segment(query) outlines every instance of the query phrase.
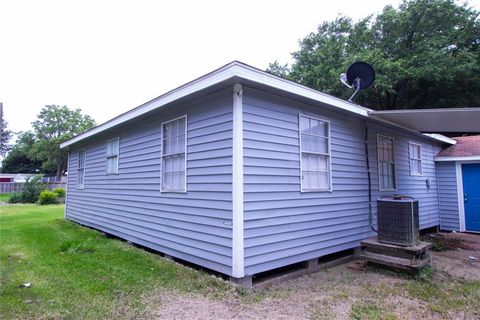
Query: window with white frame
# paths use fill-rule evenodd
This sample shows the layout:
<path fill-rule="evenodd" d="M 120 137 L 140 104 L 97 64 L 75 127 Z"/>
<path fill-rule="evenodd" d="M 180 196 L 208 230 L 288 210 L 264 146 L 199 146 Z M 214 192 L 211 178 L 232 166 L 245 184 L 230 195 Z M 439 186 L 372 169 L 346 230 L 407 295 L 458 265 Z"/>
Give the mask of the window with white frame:
<path fill-rule="evenodd" d="M 106 173 L 109 174 L 117 174 L 118 172 L 119 147 L 119 138 L 118 138 L 107 141 L 107 149 L 106 153 L 107 165 Z"/>
<path fill-rule="evenodd" d="M 409 154 L 410 170 L 410 174 L 413 176 L 422 176 L 423 174 L 422 168 L 421 149 L 421 145 L 416 143 L 410 142 L 409 143 Z"/>
<path fill-rule="evenodd" d="M 382 191 L 387 190 L 395 190 L 396 188 L 395 168 L 394 153 L 394 139 L 386 136 L 378 135 L 377 138 L 377 144 L 378 166 L 379 189 Z"/>
<path fill-rule="evenodd" d="M 82 189 L 84 188 L 85 178 L 85 169 L 86 153 L 86 149 L 84 149 L 78 152 L 78 156 L 77 183 L 77 188 Z"/>
<path fill-rule="evenodd" d="M 161 187 L 161 192 L 186 192 L 186 122 L 187 118 L 186 115 L 167 122 L 162 123 L 162 156 Z"/>
<path fill-rule="evenodd" d="M 301 174 L 301 191 L 331 191 L 330 149 L 329 144 L 330 134 L 329 121 L 319 119 L 302 115 L 299 115 L 300 156 Z"/>

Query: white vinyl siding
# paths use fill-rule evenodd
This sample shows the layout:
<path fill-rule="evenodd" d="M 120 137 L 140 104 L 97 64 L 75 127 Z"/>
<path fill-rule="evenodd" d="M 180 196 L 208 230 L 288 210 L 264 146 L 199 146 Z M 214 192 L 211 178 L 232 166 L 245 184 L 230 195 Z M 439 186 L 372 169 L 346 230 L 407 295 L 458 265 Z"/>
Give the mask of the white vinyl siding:
<path fill-rule="evenodd" d="M 395 166 L 394 155 L 394 139 L 390 137 L 379 135 L 377 135 L 377 143 L 378 165 L 379 187 L 380 191 L 396 190 Z"/>
<path fill-rule="evenodd" d="M 78 152 L 78 160 L 77 179 L 77 187 L 78 189 L 82 189 L 84 188 L 85 178 L 85 169 L 86 153 L 86 149 L 84 149 Z"/>
<path fill-rule="evenodd" d="M 411 142 L 409 142 L 409 156 L 410 170 L 410 174 L 413 176 L 422 176 L 423 174 L 422 167 L 422 163 L 421 146 L 422 145 Z"/>
<path fill-rule="evenodd" d="M 119 138 L 117 138 L 109 141 L 107 141 L 107 153 L 106 151 L 107 166 L 106 173 L 109 174 L 117 174 L 118 172 L 119 147 Z"/>
<path fill-rule="evenodd" d="M 299 129 L 300 151 L 301 177 L 301 192 L 318 191 L 331 191 L 330 144 L 330 125 L 328 121 L 302 115 L 299 115 Z"/>
<path fill-rule="evenodd" d="M 161 192 L 186 192 L 186 129 L 187 115 L 162 123 L 162 164 L 161 177 Z"/>

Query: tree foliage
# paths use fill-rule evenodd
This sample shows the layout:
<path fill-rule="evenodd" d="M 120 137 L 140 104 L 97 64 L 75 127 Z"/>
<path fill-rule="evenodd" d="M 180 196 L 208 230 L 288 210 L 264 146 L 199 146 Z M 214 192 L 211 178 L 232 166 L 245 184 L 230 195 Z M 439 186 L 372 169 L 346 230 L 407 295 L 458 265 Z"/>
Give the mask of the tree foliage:
<path fill-rule="evenodd" d="M 83 115 L 79 108 L 72 110 L 66 106 L 50 105 L 46 105 L 41 111 L 36 120 L 32 124 L 35 140 L 29 153 L 29 159 L 42 161 L 42 171 L 54 171 L 58 177 L 65 173 L 67 168 L 67 155 L 66 151 L 60 149 L 60 143 L 70 139 L 75 136 L 82 133 L 95 126 L 95 121 L 89 115 Z"/>
<path fill-rule="evenodd" d="M 6 173 L 37 173 L 41 171 L 42 162 L 38 160 L 34 160 L 30 159 L 29 154 L 35 141 L 34 133 L 30 132 L 22 132 L 17 135 L 17 139 L 15 144 L 10 152 L 6 156 L 2 161 L 1 172 Z"/>
<path fill-rule="evenodd" d="M 477 12 L 465 4 L 459 5 L 450 0 L 405 0 L 397 9 L 387 5 L 377 17 L 370 16 L 355 23 L 348 17 L 340 17 L 334 21 L 321 23 L 316 33 L 312 33 L 300 41 L 300 49 L 292 54 L 294 61 L 291 66 L 282 65 L 277 62 L 270 64 L 268 71 L 327 93 L 346 99 L 353 93 L 340 83 L 339 76 L 354 61 L 366 61 L 374 66 L 377 78 L 372 88 L 363 91 L 355 98 L 357 102 L 375 109 L 391 109 L 480 106 L 480 26 Z"/>
<path fill-rule="evenodd" d="M 82 133 L 95 126 L 95 122 L 90 116 L 82 114 L 80 109 L 70 109 L 66 106 L 48 105 L 42 109 L 37 118 L 37 120 L 32 123 L 33 131 L 21 133 L 15 145 L 12 150 L 2 162 L 2 172 L 16 172 L 33 173 L 37 172 L 46 173 L 54 173 L 58 177 L 64 174 L 67 168 L 67 155 L 66 151 L 60 149 L 60 143 L 70 139 L 75 136 Z"/>
<path fill-rule="evenodd" d="M 0 120 L 0 156 L 5 156 L 6 153 L 11 150 L 11 146 L 10 142 L 13 136 L 13 135 L 12 131 L 8 129 L 8 123 L 3 118 L 1 119 Z"/>

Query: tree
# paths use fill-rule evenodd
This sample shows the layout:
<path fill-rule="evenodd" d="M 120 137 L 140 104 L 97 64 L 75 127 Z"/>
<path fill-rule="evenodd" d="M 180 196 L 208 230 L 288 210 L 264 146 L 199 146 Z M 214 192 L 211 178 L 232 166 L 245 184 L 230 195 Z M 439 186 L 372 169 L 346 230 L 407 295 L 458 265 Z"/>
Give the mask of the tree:
<path fill-rule="evenodd" d="M 356 102 L 375 109 L 391 109 L 480 106 L 480 26 L 478 18 L 479 13 L 466 5 L 457 5 L 453 0 L 405 0 L 397 9 L 387 5 L 377 17 L 370 16 L 354 24 L 350 18 L 342 17 L 330 22 L 325 22 L 320 25 L 316 33 L 312 33 L 300 41 L 300 49 L 292 54 L 294 61 L 291 66 L 282 65 L 277 62 L 270 64 L 268 71 L 327 93 L 346 99 L 353 93 L 340 83 L 339 76 L 354 61 L 366 61 L 374 66 L 377 78 L 373 87 L 363 91 L 355 98 Z"/>
<path fill-rule="evenodd" d="M 82 114 L 80 109 L 71 110 L 67 106 L 47 105 L 41 110 L 37 120 L 32 123 L 35 142 L 28 153 L 30 159 L 42 162 L 42 171 L 54 171 L 58 179 L 66 172 L 67 166 L 67 153 L 59 147 L 61 143 L 95 126 L 95 121 L 90 116 Z"/>
<path fill-rule="evenodd" d="M 12 139 L 13 133 L 8 128 L 8 124 L 3 118 L 1 119 L 0 120 L 0 156 L 5 156 L 6 153 L 11 150 L 11 146 L 10 141 Z"/>
<path fill-rule="evenodd" d="M 41 172 L 42 162 L 38 160 L 30 160 L 29 153 L 35 141 L 34 133 L 30 132 L 22 132 L 17 135 L 17 139 L 15 144 L 11 150 L 2 161 L 1 172 L 6 173 L 37 173 Z"/>

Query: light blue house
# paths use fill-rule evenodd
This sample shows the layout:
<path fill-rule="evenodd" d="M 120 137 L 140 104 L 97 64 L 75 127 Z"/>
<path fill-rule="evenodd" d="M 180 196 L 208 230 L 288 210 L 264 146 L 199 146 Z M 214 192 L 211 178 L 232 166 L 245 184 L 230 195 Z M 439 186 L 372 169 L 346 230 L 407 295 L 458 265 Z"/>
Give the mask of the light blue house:
<path fill-rule="evenodd" d="M 419 199 L 421 229 L 440 225 L 439 190 L 435 158 L 438 152 L 456 141 L 439 135 L 425 135 L 413 126 L 397 123 L 383 114 L 288 81 L 241 63 L 233 62 L 94 128 L 62 144 L 69 151 L 68 186 L 65 218 L 227 275 L 248 285 L 255 274 L 359 246 L 360 241 L 374 235 L 369 224 L 374 223 L 375 199 L 381 195 L 406 194 Z"/>

